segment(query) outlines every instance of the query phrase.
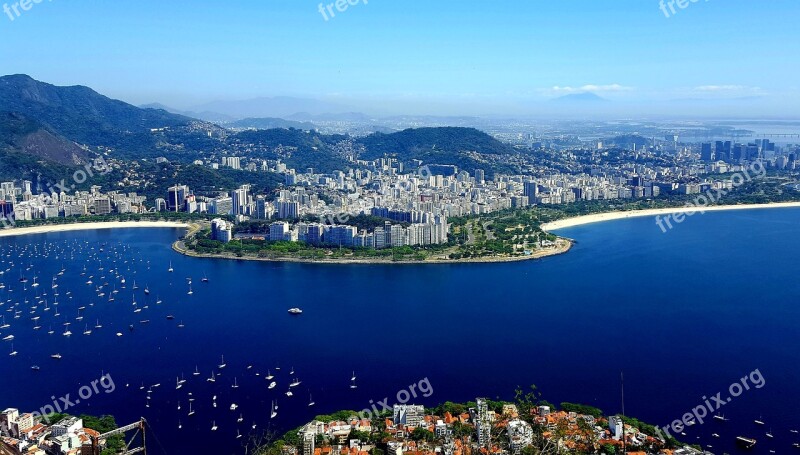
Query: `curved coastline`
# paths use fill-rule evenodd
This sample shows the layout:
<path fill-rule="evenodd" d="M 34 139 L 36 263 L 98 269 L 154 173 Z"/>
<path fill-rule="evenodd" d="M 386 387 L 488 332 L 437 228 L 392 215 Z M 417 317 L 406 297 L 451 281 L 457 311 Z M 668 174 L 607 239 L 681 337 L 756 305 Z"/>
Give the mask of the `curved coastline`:
<path fill-rule="evenodd" d="M 120 222 L 100 222 L 82 223 L 62 224 L 46 225 L 4 229 L 0 230 L 0 237 L 7 237 L 51 233 L 90 230 L 129 228 L 189 228 L 187 223 L 160 221 L 130 221 Z"/>
<path fill-rule="evenodd" d="M 228 255 L 202 254 L 196 253 L 185 248 L 180 240 L 172 244 L 173 250 L 180 254 L 190 257 L 196 258 L 230 260 L 270 262 L 342 265 L 420 265 L 500 263 L 516 262 L 540 259 L 567 253 L 575 243 L 568 239 L 560 238 L 556 248 L 540 250 L 529 256 L 509 257 L 495 257 L 460 259 L 436 259 L 420 261 L 397 261 L 377 259 L 321 259 L 317 260 L 301 258 L 266 258 L 247 256 L 239 257 L 232 254 Z"/>
<path fill-rule="evenodd" d="M 549 233 L 553 231 L 590 224 L 624 219 L 684 213 L 691 214 L 720 211 L 787 208 L 800 208 L 800 202 L 788 202 L 784 203 L 754 204 L 731 205 L 711 206 L 700 209 L 695 207 L 679 207 L 643 210 L 631 211 L 624 211 L 608 212 L 586 215 L 554 221 L 541 226 L 542 230 Z"/>

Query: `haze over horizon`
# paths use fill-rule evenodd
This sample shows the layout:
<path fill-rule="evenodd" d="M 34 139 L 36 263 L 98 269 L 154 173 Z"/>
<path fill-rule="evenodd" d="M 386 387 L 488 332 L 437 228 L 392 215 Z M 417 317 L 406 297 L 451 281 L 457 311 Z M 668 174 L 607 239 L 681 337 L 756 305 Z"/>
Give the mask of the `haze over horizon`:
<path fill-rule="evenodd" d="M 787 0 L 759 3 L 742 0 L 725 2 L 699 1 L 668 16 L 656 0 L 620 0 L 613 2 L 574 2 L 510 1 L 500 4 L 487 2 L 456 6 L 446 2 L 359 0 L 342 12 L 308 0 L 242 1 L 224 4 L 197 2 L 190 7 L 146 0 L 132 4 L 89 2 L 41 2 L 16 17 L 13 12 L 0 14 L 0 35 L 8 44 L 0 52 L 0 74 L 23 73 L 55 85 L 86 85 L 103 94 L 138 105 L 156 102 L 176 109 L 195 110 L 220 105 L 213 102 L 284 96 L 317 100 L 342 112 L 357 111 L 375 115 L 537 115 L 777 117 L 800 117 L 800 89 L 796 81 L 799 64 L 791 58 L 799 41 L 795 30 L 778 25 L 800 17 L 800 4 Z M 590 93 L 601 99 L 574 97 Z"/>

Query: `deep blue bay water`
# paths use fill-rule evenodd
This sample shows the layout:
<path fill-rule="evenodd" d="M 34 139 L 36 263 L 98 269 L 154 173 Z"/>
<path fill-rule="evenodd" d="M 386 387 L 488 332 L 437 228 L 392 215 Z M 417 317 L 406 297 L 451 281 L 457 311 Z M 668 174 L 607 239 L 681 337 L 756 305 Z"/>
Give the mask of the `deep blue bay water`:
<path fill-rule="evenodd" d="M 798 380 L 800 376 L 800 281 L 798 277 L 800 209 L 776 209 L 698 214 L 664 235 L 651 218 L 630 219 L 565 229 L 557 233 L 579 241 L 571 253 L 538 261 L 495 264 L 422 265 L 417 266 L 288 264 L 187 258 L 172 252 L 170 245 L 180 233 L 170 229 L 136 229 L 64 233 L 2 238 L 2 282 L 0 314 L 11 327 L 0 332 L 16 339 L 0 343 L 0 406 L 32 411 L 52 401 L 107 373 L 114 379 L 115 392 L 95 394 L 70 412 L 114 415 L 121 425 L 145 416 L 153 429 L 148 447 L 156 453 L 241 453 L 237 430 L 247 436 L 253 423 L 283 431 L 305 423 L 315 415 L 343 409 L 363 409 L 382 399 L 394 403 L 398 392 L 427 378 L 434 393 L 412 401 L 423 405 L 472 400 L 477 396 L 513 400 L 515 387 L 536 384 L 546 400 L 586 403 L 610 413 L 620 412 L 620 370 L 625 372 L 626 414 L 664 426 L 719 392 L 728 397 L 728 386 L 758 368 L 766 382 L 763 388 L 746 391 L 720 409 L 729 422 L 710 421 L 687 429 L 683 441 L 712 446 L 713 453 L 735 452 L 734 439 L 738 434 L 758 439 L 757 453 L 793 451 L 800 438 L 789 430 L 800 429 Z M 66 271 L 57 280 L 60 317 L 54 317 L 52 279 L 64 265 Z M 113 303 L 97 294 L 102 281 L 119 291 Z M 223 356 L 227 365 L 213 384 L 206 381 Z M 286 396 L 292 366 L 302 383 Z M 19 283 L 20 271 L 29 279 L 38 276 L 39 288 Z M 269 391 L 264 376 L 269 367 L 278 385 Z M 271 400 L 279 401 L 278 418 L 268 418 Z M 32 310 L 37 294 L 52 308 Z M 87 322 L 91 329 L 98 319 L 104 328 L 82 335 Z M 188 392 L 192 392 L 195 415 L 188 417 Z M 71 321 L 72 337 L 62 336 L 64 321 Z M 286 314 L 295 305 L 305 310 L 299 318 Z M 159 383 L 147 408 L 146 390 Z M 32 316 L 39 315 L 42 330 L 33 330 Z M 352 371 L 356 371 L 358 389 L 349 388 Z M 183 375 L 187 383 L 176 391 L 176 377 Z M 56 351 L 64 356 L 59 362 L 48 357 Z M 187 277 L 192 277 L 192 295 L 188 295 Z M 84 321 L 74 321 L 82 305 Z M 307 407 L 310 392 L 317 406 Z M 234 412 L 228 408 L 233 401 L 241 407 Z M 116 272 L 127 279 L 124 290 Z M 775 439 L 764 437 L 771 427 Z M 212 420 L 220 429 L 211 433 Z M 191 375 L 197 365 L 202 375 Z"/>

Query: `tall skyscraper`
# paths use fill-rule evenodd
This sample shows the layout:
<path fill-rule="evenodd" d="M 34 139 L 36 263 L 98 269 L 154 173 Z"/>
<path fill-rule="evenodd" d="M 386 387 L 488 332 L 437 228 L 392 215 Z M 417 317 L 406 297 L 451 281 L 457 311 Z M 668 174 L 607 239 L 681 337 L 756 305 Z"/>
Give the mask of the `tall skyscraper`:
<path fill-rule="evenodd" d="M 530 181 L 532 182 L 524 182 L 524 196 L 527 196 L 529 204 L 532 205 L 536 204 L 536 199 L 538 195 L 538 183 Z"/>
<path fill-rule="evenodd" d="M 184 204 L 186 198 L 189 194 L 189 187 L 185 185 L 176 185 L 168 189 L 167 202 L 167 207 L 168 211 L 175 212 L 183 210 Z"/>
<path fill-rule="evenodd" d="M 703 143 L 701 149 L 701 160 L 705 162 L 710 162 L 714 161 L 715 157 L 714 152 L 712 148 L 712 143 Z"/>

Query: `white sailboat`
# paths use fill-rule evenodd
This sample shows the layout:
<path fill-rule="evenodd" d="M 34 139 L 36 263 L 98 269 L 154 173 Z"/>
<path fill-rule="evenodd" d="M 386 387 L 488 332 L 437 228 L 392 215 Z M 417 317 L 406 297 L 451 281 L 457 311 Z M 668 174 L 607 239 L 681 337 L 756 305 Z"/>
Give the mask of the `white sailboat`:
<path fill-rule="evenodd" d="M 271 406 L 271 418 L 275 418 L 277 415 L 277 408 L 275 405 L 275 403 L 273 399 Z"/>

